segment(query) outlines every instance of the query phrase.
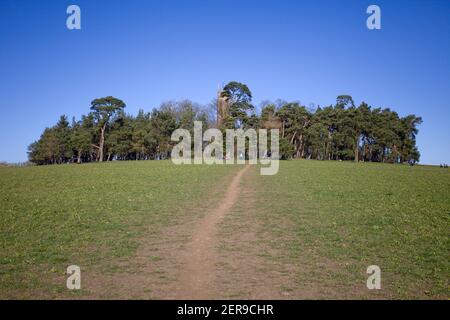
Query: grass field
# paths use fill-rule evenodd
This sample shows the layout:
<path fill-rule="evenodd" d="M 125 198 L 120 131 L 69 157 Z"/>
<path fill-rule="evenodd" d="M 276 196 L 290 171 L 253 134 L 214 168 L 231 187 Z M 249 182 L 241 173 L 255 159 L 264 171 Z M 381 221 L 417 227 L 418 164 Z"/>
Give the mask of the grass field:
<path fill-rule="evenodd" d="M 38 292 L 45 297 L 67 291 L 64 281 L 62 287 L 49 279 L 63 275 L 68 265 L 75 264 L 88 268 L 94 266 L 102 271 L 116 269 L 118 258 L 132 256 L 137 250 L 140 237 L 144 234 L 158 234 L 162 228 L 169 226 L 188 214 L 194 218 L 201 213 L 202 203 L 212 199 L 219 200 L 219 195 L 210 194 L 210 187 L 236 168 L 231 167 L 191 166 L 185 167 L 175 166 L 166 161 L 148 162 L 119 162 L 99 164 L 49 166 L 18 168 L 0 168 L 0 297 L 27 297 Z M 196 203 L 198 210 L 182 211 Z"/>
<path fill-rule="evenodd" d="M 365 163 L 303 161 L 282 161 L 276 176 L 260 176 L 257 167 L 253 167 L 241 178 L 239 195 L 231 210 L 218 225 L 217 240 L 218 258 L 214 263 L 219 297 L 308 298 L 449 298 L 449 264 L 450 170 L 426 166 L 407 166 Z M 183 251 L 194 227 L 222 197 L 228 183 L 240 166 L 176 166 L 167 161 L 137 161 L 94 164 L 15 168 L 0 168 L 0 298 L 66 298 L 75 297 L 126 298 L 166 298 L 162 292 L 176 286 L 178 270 L 183 268 Z M 66 290 L 64 272 L 69 264 L 81 265 L 83 270 L 94 270 L 101 284 L 105 274 L 122 277 L 137 276 L 147 270 L 146 278 L 159 278 L 148 284 L 151 288 L 132 291 L 133 278 L 117 285 L 104 285 L 93 294 L 86 279 L 86 289 L 76 292 Z M 379 265 L 382 271 L 382 290 L 370 293 L 365 286 L 368 265 Z M 153 269 L 145 267 L 146 263 L 158 266 Z M 116 294 L 110 293 L 120 286 Z"/>
<path fill-rule="evenodd" d="M 295 281 L 291 288 L 311 288 L 311 296 L 346 297 L 422 298 L 433 297 L 447 298 L 449 294 L 450 267 L 449 263 L 450 191 L 450 171 L 428 166 L 402 166 L 366 163 L 305 161 L 282 162 L 279 174 L 275 176 L 255 176 L 253 181 L 258 181 L 255 206 L 260 226 L 259 236 L 280 252 L 279 259 L 297 266 Z M 369 265 L 378 265 L 382 271 L 382 291 L 368 294 L 365 284 L 367 278 L 366 269 Z M 320 288 L 322 292 L 314 292 L 314 288 Z"/>

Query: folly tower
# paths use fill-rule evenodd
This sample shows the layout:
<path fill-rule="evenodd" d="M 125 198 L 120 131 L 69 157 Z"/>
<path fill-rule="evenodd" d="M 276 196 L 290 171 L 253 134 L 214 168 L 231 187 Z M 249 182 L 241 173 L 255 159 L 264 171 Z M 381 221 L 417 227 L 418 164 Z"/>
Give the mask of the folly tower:
<path fill-rule="evenodd" d="M 223 91 L 221 87 L 219 86 L 217 94 L 217 128 L 221 128 L 222 125 L 224 120 L 227 116 L 229 113 L 229 103 L 228 98 L 223 96 Z"/>

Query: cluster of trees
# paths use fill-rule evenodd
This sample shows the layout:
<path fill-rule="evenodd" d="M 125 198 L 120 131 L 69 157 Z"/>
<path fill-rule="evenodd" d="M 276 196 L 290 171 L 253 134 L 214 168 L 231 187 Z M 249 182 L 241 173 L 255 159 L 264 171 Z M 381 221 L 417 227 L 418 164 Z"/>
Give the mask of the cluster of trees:
<path fill-rule="evenodd" d="M 402 118 L 395 112 L 388 109 L 372 108 L 363 102 L 357 108 L 350 96 L 339 96 L 335 105 L 331 105 L 324 108 L 318 108 L 312 112 L 305 107 L 297 103 L 286 103 L 278 109 L 273 105 L 266 106 L 263 110 L 263 117 L 275 113 L 282 121 L 281 134 L 282 138 L 280 147 L 284 157 L 309 158 L 323 160 L 348 160 L 399 163 L 407 162 L 414 163 L 419 161 L 420 155 L 416 145 L 417 126 L 422 122 L 421 118 L 414 115 L 409 115 Z"/>
<path fill-rule="evenodd" d="M 280 152 L 282 159 L 303 158 L 325 160 L 350 160 L 398 163 L 419 161 L 420 154 L 416 146 L 417 126 L 422 122 L 421 118 L 414 115 L 402 117 L 390 109 L 372 108 L 365 103 L 356 106 L 351 96 L 344 95 L 337 97 L 336 104 L 321 108 L 308 108 L 297 102 L 266 102 L 261 105 L 259 114 L 252 102 L 252 95 L 247 85 L 236 82 L 231 82 L 222 89 L 220 96 L 226 98 L 229 107 L 226 114 L 221 117 L 223 121 L 217 122 L 216 101 L 205 107 L 187 100 L 179 102 L 166 102 L 151 112 L 140 111 L 135 117 L 124 112 L 125 104 L 122 100 L 112 97 L 96 99 L 91 103 L 91 112 L 77 121 L 74 118 L 70 124 L 66 116 L 62 116 L 55 126 L 45 129 L 39 140 L 29 146 L 29 161 L 38 164 L 54 164 L 72 162 L 88 162 L 97 161 L 165 159 L 170 157 L 171 148 L 176 142 L 171 142 L 171 134 L 177 127 L 193 131 L 193 121 L 202 121 L 205 128 L 218 125 L 220 129 L 235 128 L 245 129 L 267 127 L 267 123 L 279 124 L 280 131 Z"/>
<path fill-rule="evenodd" d="M 70 124 L 66 115 L 61 116 L 58 122 L 55 126 L 45 129 L 39 140 L 31 144 L 28 149 L 29 160 L 36 164 L 57 164 L 71 162 L 79 163 L 96 161 L 165 159 L 169 156 L 173 143 L 170 138 L 173 131 L 178 128 L 185 128 L 193 130 L 193 121 L 201 121 L 209 125 L 207 112 L 197 104 L 187 100 L 179 102 L 165 102 L 159 108 L 147 113 L 142 110 L 135 116 L 124 113 L 125 103 L 119 99 L 112 97 L 106 97 L 92 101 L 90 113 L 82 116 L 78 122 L 74 118 Z"/>

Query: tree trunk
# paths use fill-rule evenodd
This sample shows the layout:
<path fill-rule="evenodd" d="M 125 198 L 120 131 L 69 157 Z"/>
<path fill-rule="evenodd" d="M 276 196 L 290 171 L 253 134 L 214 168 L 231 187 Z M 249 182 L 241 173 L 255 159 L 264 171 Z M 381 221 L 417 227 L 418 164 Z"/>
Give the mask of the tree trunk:
<path fill-rule="evenodd" d="M 355 162 L 358 162 L 359 160 L 359 137 L 356 138 L 355 154 Z"/>
<path fill-rule="evenodd" d="M 297 131 L 295 131 L 291 139 L 290 143 L 293 144 L 295 137 L 297 133 Z"/>
<path fill-rule="evenodd" d="M 104 135 L 106 127 L 106 124 L 102 126 L 101 131 L 100 141 L 99 150 L 99 161 L 101 162 L 103 161 L 103 157 L 104 141 Z"/>
<path fill-rule="evenodd" d="M 365 162 L 366 156 L 366 142 L 364 138 L 364 136 L 362 141 L 363 143 L 362 151 L 363 151 L 362 157 L 362 161 Z"/>
<path fill-rule="evenodd" d="M 81 162 L 81 156 L 82 152 L 83 151 L 79 150 L 78 151 L 77 163 L 80 164 Z"/>

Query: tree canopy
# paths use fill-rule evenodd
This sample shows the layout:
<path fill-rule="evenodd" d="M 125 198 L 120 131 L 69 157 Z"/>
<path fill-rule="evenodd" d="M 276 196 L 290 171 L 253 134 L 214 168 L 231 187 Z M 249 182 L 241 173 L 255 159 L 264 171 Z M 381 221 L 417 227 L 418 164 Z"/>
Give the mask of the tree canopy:
<path fill-rule="evenodd" d="M 415 115 L 400 116 L 389 108 L 372 107 L 363 102 L 356 106 L 351 96 L 347 95 L 338 96 L 334 105 L 312 109 L 295 102 L 286 102 L 280 99 L 274 103 L 266 101 L 261 107 L 260 115 L 255 113 L 255 108 L 251 103 L 253 94 L 245 84 L 233 81 L 223 88 L 222 95 L 230 100 L 230 111 L 222 129 L 231 128 L 267 128 L 267 123 L 280 123 L 280 153 L 283 159 L 302 158 L 324 160 L 348 160 L 398 163 L 419 161 L 420 154 L 416 144 L 416 138 L 422 119 Z M 193 131 L 193 121 L 203 121 L 205 128 L 214 126 L 216 122 L 210 111 L 211 107 L 198 104 L 188 100 L 163 102 L 160 107 L 148 112 L 142 110 L 135 116 L 124 113 L 125 102 L 112 96 L 93 100 L 91 104 L 91 112 L 69 123 L 66 116 L 61 116 L 56 125 L 44 130 L 40 138 L 29 146 L 29 160 L 37 164 L 49 164 L 117 160 L 144 160 L 169 158 L 173 143 L 170 138 L 173 131 L 179 127 Z"/>

